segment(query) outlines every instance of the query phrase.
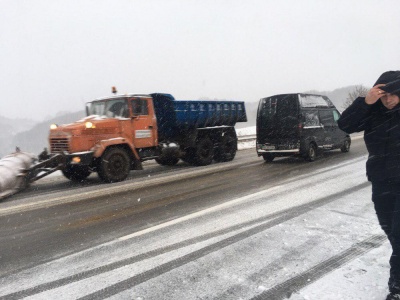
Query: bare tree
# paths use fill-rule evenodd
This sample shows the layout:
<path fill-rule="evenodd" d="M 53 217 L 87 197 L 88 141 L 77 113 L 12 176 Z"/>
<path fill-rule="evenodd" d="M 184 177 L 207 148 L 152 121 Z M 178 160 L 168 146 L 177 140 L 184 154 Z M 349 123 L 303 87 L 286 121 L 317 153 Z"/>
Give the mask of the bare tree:
<path fill-rule="evenodd" d="M 357 85 L 349 92 L 345 102 L 343 103 L 342 108 L 345 109 L 352 104 L 354 100 L 358 97 L 365 97 L 367 94 L 369 90 L 370 89 L 362 85 Z"/>

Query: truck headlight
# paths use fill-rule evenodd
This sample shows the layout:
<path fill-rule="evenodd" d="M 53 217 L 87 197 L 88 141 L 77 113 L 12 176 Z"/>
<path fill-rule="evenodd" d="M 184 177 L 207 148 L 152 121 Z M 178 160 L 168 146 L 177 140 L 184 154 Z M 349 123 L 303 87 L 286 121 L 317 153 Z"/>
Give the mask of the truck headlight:
<path fill-rule="evenodd" d="M 51 124 L 50 127 L 51 130 L 55 129 L 59 126 L 56 124 Z"/>
<path fill-rule="evenodd" d="M 76 156 L 72 158 L 71 162 L 74 164 L 79 164 L 81 162 L 81 158 L 78 156 Z"/>
<path fill-rule="evenodd" d="M 85 125 L 85 127 L 89 129 L 90 128 L 95 128 L 95 125 L 91 122 L 86 122 Z"/>

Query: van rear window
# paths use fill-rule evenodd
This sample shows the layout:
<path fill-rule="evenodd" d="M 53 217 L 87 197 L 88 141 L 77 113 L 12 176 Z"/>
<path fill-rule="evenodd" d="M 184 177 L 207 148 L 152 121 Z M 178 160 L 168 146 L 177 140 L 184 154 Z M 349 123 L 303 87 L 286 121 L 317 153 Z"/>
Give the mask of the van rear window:
<path fill-rule="evenodd" d="M 260 100 L 257 117 L 259 126 L 263 127 L 267 127 L 273 124 L 277 126 L 292 126 L 293 121 L 297 123 L 297 119 L 299 114 L 298 107 L 298 101 L 297 94 L 290 94 L 286 95 L 281 95 L 264 98 Z"/>
<path fill-rule="evenodd" d="M 299 95 L 300 103 L 301 106 L 305 108 L 326 107 L 330 107 L 331 105 L 331 103 L 327 101 L 327 100 L 320 96 L 314 95 Z"/>
<path fill-rule="evenodd" d="M 283 95 L 285 96 L 279 95 L 281 96 L 275 96 L 261 99 L 259 107 L 259 114 L 264 117 L 269 118 L 273 116 L 280 117 L 284 117 L 290 115 L 297 116 L 298 110 L 297 95 Z"/>

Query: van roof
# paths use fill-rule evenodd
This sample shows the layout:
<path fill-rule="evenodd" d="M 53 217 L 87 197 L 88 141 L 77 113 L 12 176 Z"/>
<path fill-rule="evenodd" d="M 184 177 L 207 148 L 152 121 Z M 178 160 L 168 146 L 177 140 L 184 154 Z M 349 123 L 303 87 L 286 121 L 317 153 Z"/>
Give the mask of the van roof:
<path fill-rule="evenodd" d="M 335 106 L 331 100 L 325 95 L 309 93 L 288 93 L 284 94 L 279 94 L 273 95 L 266 97 L 260 99 L 263 99 L 280 96 L 298 95 L 305 97 L 309 96 L 313 96 L 320 97 L 327 101 L 328 105 L 323 107 L 333 107 L 335 108 Z M 321 107 L 323 106 L 318 105 L 315 107 Z"/>
<path fill-rule="evenodd" d="M 319 96 L 324 98 L 328 98 L 329 99 L 326 95 L 317 94 L 307 93 L 286 93 L 282 94 L 278 94 L 265 97 L 263 98 L 266 98 L 278 96 L 292 95 L 296 95 L 313 96 Z"/>

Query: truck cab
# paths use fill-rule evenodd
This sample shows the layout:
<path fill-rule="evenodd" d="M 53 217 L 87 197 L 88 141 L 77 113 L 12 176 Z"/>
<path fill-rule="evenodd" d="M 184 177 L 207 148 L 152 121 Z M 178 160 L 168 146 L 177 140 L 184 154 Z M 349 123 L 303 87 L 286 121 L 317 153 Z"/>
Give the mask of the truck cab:
<path fill-rule="evenodd" d="M 156 147 L 158 143 L 157 126 L 152 97 L 147 95 L 126 95 L 103 98 L 87 103 L 86 108 L 87 117 L 73 123 L 60 126 L 55 126 L 50 130 L 49 141 L 51 153 L 63 153 L 66 157 L 66 165 L 62 170 L 63 174 L 71 180 L 82 181 L 93 172 L 98 172 L 100 177 L 107 182 L 119 181 L 125 179 L 130 169 L 141 168 L 141 162 L 145 153 L 149 156 L 156 156 Z M 105 156 L 112 160 L 106 164 Z"/>

